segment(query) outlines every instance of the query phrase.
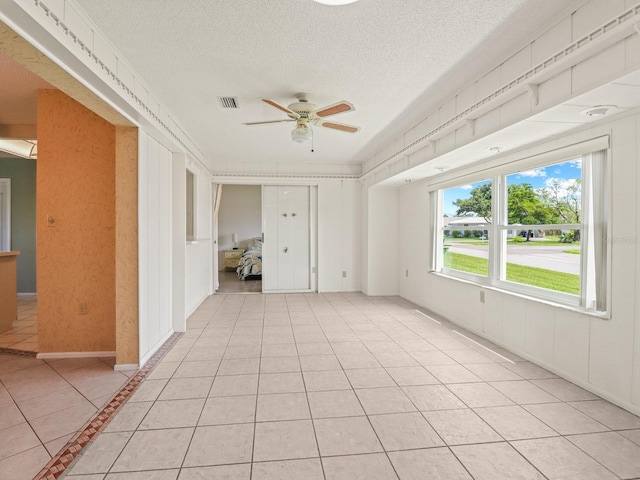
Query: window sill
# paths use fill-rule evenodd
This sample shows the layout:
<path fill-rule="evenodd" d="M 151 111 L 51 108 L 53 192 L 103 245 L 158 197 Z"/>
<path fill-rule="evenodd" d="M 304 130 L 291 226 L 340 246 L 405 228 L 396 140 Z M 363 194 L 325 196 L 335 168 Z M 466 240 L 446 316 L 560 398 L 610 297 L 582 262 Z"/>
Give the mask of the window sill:
<path fill-rule="evenodd" d="M 578 306 L 565 304 L 515 291 L 490 285 L 481 284 L 470 280 L 432 270 L 429 273 L 439 277 L 456 281 L 476 287 L 481 290 L 490 291 L 538 303 L 584 315 L 605 320 L 611 320 L 611 315 L 610 311 L 604 312 L 598 312 L 593 310 L 589 310 Z"/>

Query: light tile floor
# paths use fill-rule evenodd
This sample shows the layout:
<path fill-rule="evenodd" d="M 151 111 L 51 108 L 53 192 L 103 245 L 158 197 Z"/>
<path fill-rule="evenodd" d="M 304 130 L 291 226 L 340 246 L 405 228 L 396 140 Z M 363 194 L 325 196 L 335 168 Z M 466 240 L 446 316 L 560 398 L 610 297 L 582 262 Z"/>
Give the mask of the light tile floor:
<path fill-rule="evenodd" d="M 472 335 L 460 336 L 461 329 L 445 322 L 441 324 L 416 311 L 415 305 L 398 298 L 369 298 L 361 294 L 302 294 L 298 295 L 217 295 L 209 298 L 189 319 L 187 332 L 157 366 L 98 438 L 84 451 L 64 477 L 68 480 L 189 480 L 200 479 L 255 480 L 414 480 L 437 479 L 455 480 L 548 479 L 599 480 L 640 478 L 640 419 L 541 368 Z"/>
<path fill-rule="evenodd" d="M 129 379 L 125 374 L 113 370 L 114 359 L 105 358 L 42 360 L 31 357 L 0 353 L 0 479 L 21 480 L 31 480 L 49 461 L 96 413 L 122 386 Z"/>
<path fill-rule="evenodd" d="M 32 356 L 28 356 L 0 353 L 0 479 L 27 480 L 33 478 L 49 461 L 97 412 L 122 386 L 128 379 L 126 374 L 113 371 L 114 358 L 39 360 Z M 0 348 L 37 352 L 37 295 L 18 295 L 18 318 L 12 330 L 0 336 Z"/>
<path fill-rule="evenodd" d="M 28 351 L 37 352 L 38 345 L 37 314 L 37 295 L 18 295 L 18 318 L 13 324 L 13 328 L 6 332 L 0 333 L 0 348 L 7 348 Z"/>

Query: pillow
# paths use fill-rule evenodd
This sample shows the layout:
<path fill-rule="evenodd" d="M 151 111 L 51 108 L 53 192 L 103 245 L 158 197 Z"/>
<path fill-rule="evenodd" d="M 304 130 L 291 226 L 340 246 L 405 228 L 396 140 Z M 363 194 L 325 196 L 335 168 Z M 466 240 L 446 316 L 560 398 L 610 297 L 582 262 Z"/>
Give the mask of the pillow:
<path fill-rule="evenodd" d="M 248 247 L 249 249 L 256 248 L 262 248 L 262 242 L 261 237 L 253 237 L 255 238 L 251 238 L 248 243 Z"/>

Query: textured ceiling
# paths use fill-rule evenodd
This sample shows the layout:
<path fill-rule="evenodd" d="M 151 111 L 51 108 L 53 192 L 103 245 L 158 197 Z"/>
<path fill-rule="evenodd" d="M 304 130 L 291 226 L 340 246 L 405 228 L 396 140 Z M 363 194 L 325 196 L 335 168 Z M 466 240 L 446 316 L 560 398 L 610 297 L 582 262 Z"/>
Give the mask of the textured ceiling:
<path fill-rule="evenodd" d="M 485 72 L 521 45 L 575 0 L 365 0 L 342 7 L 330 7 L 306 0 L 76 0 L 117 47 L 210 161 L 287 162 L 298 161 L 362 163 L 402 128 L 409 127 L 427 113 L 433 98 L 451 93 L 472 75 Z M 315 128 L 315 153 L 311 153 L 308 144 L 296 144 L 290 139 L 291 123 L 242 127 L 241 122 L 286 118 L 279 111 L 259 101 L 264 96 L 286 105 L 292 102 L 296 92 L 308 92 L 311 100 L 319 106 L 345 99 L 353 103 L 357 111 L 333 117 L 336 121 L 362 126 L 362 130 L 355 135 Z M 217 96 L 238 96 L 240 110 L 222 110 L 217 103 Z"/>

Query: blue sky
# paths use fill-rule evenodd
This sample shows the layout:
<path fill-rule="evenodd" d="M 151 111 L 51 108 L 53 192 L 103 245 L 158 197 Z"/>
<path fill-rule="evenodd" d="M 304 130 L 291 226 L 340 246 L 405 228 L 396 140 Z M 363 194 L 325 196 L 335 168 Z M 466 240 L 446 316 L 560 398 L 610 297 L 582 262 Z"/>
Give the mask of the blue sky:
<path fill-rule="evenodd" d="M 562 193 L 564 187 L 571 185 L 577 180 L 581 178 L 581 163 L 579 159 L 562 163 L 520 172 L 508 176 L 507 180 L 509 184 L 518 183 L 528 183 L 538 190 L 544 189 L 554 182 L 558 182 Z M 469 184 L 454 188 L 444 190 L 444 206 L 443 210 L 444 214 L 450 217 L 456 216 L 456 207 L 452 204 L 456 199 L 469 197 L 469 193 L 473 188 L 491 182 L 488 180 Z"/>

